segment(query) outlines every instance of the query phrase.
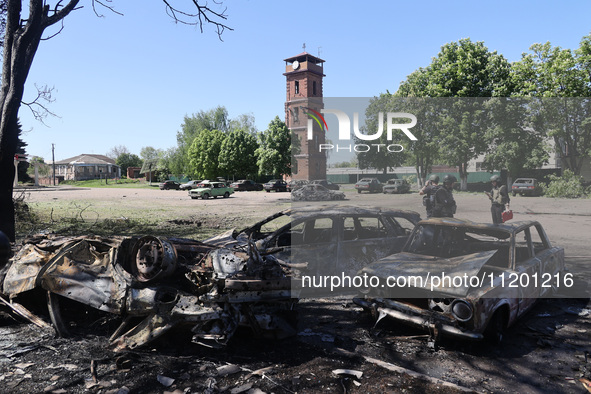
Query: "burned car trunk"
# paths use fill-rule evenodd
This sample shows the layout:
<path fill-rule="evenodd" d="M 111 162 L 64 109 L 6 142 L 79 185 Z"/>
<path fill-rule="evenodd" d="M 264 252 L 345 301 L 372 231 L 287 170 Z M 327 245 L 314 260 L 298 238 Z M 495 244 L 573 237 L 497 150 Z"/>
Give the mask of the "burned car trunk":
<path fill-rule="evenodd" d="M 46 290 L 48 294 L 49 315 L 56 330 L 62 335 L 67 335 L 66 325 L 61 321 L 58 298 L 65 297 L 104 312 L 122 316 L 122 323 L 110 339 L 115 350 L 131 349 L 146 344 L 175 327 L 188 326 L 193 334 L 193 341 L 207 345 L 225 344 L 239 326 L 248 326 L 257 334 L 267 334 L 280 337 L 295 334 L 293 317 L 297 301 L 290 296 L 290 271 L 271 255 L 261 256 L 250 248 L 228 250 L 189 239 L 145 237 L 62 237 L 40 236 L 27 241 L 11 261 L 4 278 L 2 292 L 12 299 L 38 288 Z"/>

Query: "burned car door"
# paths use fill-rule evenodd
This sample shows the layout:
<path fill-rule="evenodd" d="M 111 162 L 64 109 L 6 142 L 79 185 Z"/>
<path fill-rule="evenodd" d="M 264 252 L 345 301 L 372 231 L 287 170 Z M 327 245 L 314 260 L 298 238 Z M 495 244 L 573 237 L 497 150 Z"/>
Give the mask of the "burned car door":
<path fill-rule="evenodd" d="M 516 233 L 514 237 L 514 271 L 508 271 L 502 286 L 509 289 L 514 288 L 519 288 L 518 313 L 520 315 L 530 308 L 535 302 L 539 296 L 539 288 L 536 284 L 536 278 L 539 278 L 541 266 L 540 261 L 537 257 L 533 255 L 533 249 L 531 237 L 530 227 Z"/>
<path fill-rule="evenodd" d="M 337 247 L 338 227 L 338 221 L 335 216 L 329 217 L 317 217 L 297 220 L 285 226 L 273 234 L 265 243 L 266 251 L 279 250 L 273 254 L 277 259 L 287 262 L 293 267 L 298 267 L 304 273 L 308 275 L 314 275 L 318 274 L 329 275 L 333 273 L 337 264 L 338 251 Z"/>

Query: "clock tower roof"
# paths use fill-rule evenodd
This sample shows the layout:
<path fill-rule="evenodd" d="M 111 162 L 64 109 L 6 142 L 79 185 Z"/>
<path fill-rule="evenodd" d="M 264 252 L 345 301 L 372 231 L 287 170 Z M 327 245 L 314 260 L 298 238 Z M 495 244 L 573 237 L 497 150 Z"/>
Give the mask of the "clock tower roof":
<path fill-rule="evenodd" d="M 306 52 L 303 52 L 295 56 L 284 59 L 284 61 L 288 62 L 292 62 L 297 60 L 299 62 L 309 61 L 315 64 L 323 63 L 326 61 L 325 60 L 310 54 Z"/>
<path fill-rule="evenodd" d="M 295 73 L 311 72 L 319 75 L 324 76 L 323 71 L 323 66 L 324 60 L 310 54 L 306 52 L 303 52 L 300 54 L 283 60 L 286 62 L 286 69 L 284 75 L 292 73 L 297 74 Z"/>

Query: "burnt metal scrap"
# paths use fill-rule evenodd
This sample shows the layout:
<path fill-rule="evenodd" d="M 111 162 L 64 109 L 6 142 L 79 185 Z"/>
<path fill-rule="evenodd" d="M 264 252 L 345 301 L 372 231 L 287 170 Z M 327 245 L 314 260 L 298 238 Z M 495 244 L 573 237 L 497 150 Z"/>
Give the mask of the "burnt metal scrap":
<path fill-rule="evenodd" d="M 47 291 L 49 314 L 54 327 L 61 336 L 68 336 L 68 331 L 60 315 L 59 300 L 61 296 L 103 311 L 121 316 L 122 323 L 109 340 L 115 350 L 131 349 L 147 344 L 176 326 L 189 326 L 195 342 L 212 346 L 225 344 L 239 326 L 248 326 L 257 334 L 280 337 L 295 334 L 293 318 L 297 300 L 291 298 L 289 269 L 271 255 L 262 256 L 248 248 L 229 250 L 188 239 L 172 238 L 168 239 L 149 236 L 139 237 L 70 237 L 38 236 L 28 240 L 8 264 L 1 292 L 13 301 L 25 293 L 41 288 Z"/>

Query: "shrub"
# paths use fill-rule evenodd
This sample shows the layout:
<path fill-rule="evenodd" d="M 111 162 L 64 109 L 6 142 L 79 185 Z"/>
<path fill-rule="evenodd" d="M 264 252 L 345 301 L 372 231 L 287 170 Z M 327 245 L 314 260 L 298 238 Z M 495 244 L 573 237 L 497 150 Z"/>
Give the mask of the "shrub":
<path fill-rule="evenodd" d="M 574 174 L 570 169 L 565 169 L 562 176 L 550 175 L 549 178 L 550 182 L 546 185 L 542 185 L 544 194 L 548 197 L 561 198 L 577 198 L 586 194 L 583 184 L 583 178 Z"/>

